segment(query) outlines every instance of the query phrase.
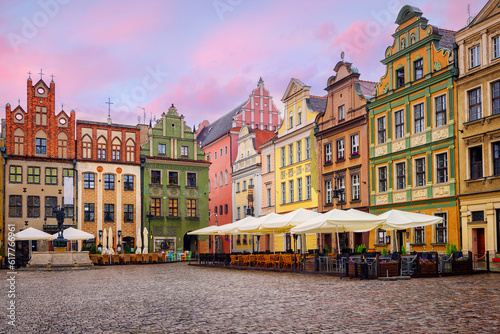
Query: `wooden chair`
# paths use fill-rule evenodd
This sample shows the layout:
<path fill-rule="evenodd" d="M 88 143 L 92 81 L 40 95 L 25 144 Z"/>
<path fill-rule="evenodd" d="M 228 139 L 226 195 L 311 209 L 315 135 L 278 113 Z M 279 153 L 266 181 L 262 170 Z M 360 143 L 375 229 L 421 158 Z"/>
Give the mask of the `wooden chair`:
<path fill-rule="evenodd" d="M 236 255 L 230 255 L 230 260 L 231 258 L 230 265 L 238 265 L 238 256 Z"/>
<path fill-rule="evenodd" d="M 293 254 L 286 254 L 281 258 L 283 259 L 282 266 L 283 269 L 288 269 L 292 270 L 293 266 L 293 264 L 294 260 L 293 260 L 292 256 L 295 257 Z"/>
<path fill-rule="evenodd" d="M 102 264 L 110 264 L 110 256 L 108 255 L 101 255 L 102 257 Z"/>
<path fill-rule="evenodd" d="M 125 264 L 129 264 L 131 261 L 131 254 L 123 254 L 123 263 Z"/>
<path fill-rule="evenodd" d="M 136 256 L 135 255 L 136 261 L 136 263 L 143 263 L 143 254 L 135 254 Z"/>
<path fill-rule="evenodd" d="M 243 266 L 249 266 L 250 264 L 249 259 L 249 255 L 242 255 Z"/>
<path fill-rule="evenodd" d="M 264 267 L 265 265 L 265 259 L 264 255 L 257 255 L 256 258 L 256 267 Z"/>
<path fill-rule="evenodd" d="M 153 253 L 151 254 L 150 255 L 150 262 L 153 263 L 159 263 L 159 254 L 157 253 Z"/>
<path fill-rule="evenodd" d="M 111 255 L 111 263 L 114 264 L 120 264 L 120 256 L 117 254 L 113 254 L 115 255 Z"/>
<path fill-rule="evenodd" d="M 255 267 L 256 266 L 257 256 L 255 255 L 249 255 L 248 258 L 248 265 L 252 267 Z"/>
<path fill-rule="evenodd" d="M 271 260 L 273 269 L 274 268 L 280 268 L 280 255 L 271 255 Z"/>

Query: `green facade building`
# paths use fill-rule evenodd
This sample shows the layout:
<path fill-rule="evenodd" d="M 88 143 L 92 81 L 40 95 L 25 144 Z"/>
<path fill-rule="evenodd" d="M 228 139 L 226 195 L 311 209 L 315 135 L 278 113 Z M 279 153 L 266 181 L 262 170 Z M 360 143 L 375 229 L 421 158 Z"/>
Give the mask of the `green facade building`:
<path fill-rule="evenodd" d="M 183 115 L 179 115 L 173 103 L 167 113 L 163 113 L 154 125 L 141 127 L 141 160 L 143 192 L 143 225 L 149 232 L 148 242 L 149 252 L 189 250 L 195 252 L 198 246 L 197 236 L 188 236 L 188 232 L 208 226 L 209 211 L 208 202 L 208 170 L 210 163 L 206 161 L 204 152 L 198 147 L 194 130 L 187 126 Z"/>

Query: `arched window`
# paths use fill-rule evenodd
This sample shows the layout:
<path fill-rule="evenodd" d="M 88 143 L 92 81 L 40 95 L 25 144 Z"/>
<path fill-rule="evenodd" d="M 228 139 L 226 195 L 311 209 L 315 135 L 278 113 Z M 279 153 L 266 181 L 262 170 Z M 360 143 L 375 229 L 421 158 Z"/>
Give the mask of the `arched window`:
<path fill-rule="evenodd" d="M 35 138 L 35 154 L 40 155 L 46 155 L 47 153 L 47 136 L 45 132 L 41 130 L 36 133 Z"/>
<path fill-rule="evenodd" d="M 220 172 L 220 186 L 223 186 L 223 174 L 224 173 Z"/>
<path fill-rule="evenodd" d="M 58 157 L 64 159 L 68 158 L 67 149 L 67 136 L 64 132 L 60 132 L 58 136 Z"/>
<path fill-rule="evenodd" d="M 226 169 L 225 171 L 225 179 L 223 180 L 226 182 L 224 182 L 226 186 L 228 183 L 228 173 Z"/>
<path fill-rule="evenodd" d="M 416 38 L 415 34 L 412 34 L 410 37 L 410 45 L 412 45 L 416 42 Z"/>
<path fill-rule="evenodd" d="M 19 128 L 15 130 L 14 135 L 14 154 L 17 155 L 24 155 L 24 132 Z"/>
<path fill-rule="evenodd" d="M 97 158 L 100 159 L 105 160 L 106 158 L 106 147 L 107 142 L 105 138 L 101 136 L 98 140 L 97 143 L 97 151 L 98 155 Z"/>
<path fill-rule="evenodd" d="M 293 127 L 293 112 L 292 110 L 289 114 L 289 125 L 288 127 L 289 129 Z"/>
<path fill-rule="evenodd" d="M 131 139 L 129 139 L 126 144 L 126 155 L 127 153 L 126 161 L 129 162 L 134 162 L 135 160 L 135 142 Z"/>
<path fill-rule="evenodd" d="M 92 142 L 91 138 L 87 135 L 85 135 L 82 139 L 82 155 L 84 159 L 91 159 L 92 157 Z"/>
<path fill-rule="evenodd" d="M 120 160 L 121 142 L 118 138 L 114 138 L 112 142 L 112 160 L 118 161 Z"/>

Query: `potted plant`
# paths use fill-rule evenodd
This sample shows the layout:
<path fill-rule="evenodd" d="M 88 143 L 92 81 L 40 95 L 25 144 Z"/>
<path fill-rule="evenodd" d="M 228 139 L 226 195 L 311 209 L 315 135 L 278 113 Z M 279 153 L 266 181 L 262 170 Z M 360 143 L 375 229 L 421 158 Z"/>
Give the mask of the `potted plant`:
<path fill-rule="evenodd" d="M 453 273 L 459 274 L 463 274 L 472 273 L 472 259 L 463 257 L 459 257 L 455 259 L 454 258 L 452 263 Z"/>
<path fill-rule="evenodd" d="M 383 248 L 381 253 L 383 254 L 381 255 L 387 255 L 387 253 L 388 253 L 386 248 L 385 247 Z"/>
<path fill-rule="evenodd" d="M 500 257 L 493 257 L 492 260 L 492 262 L 499 263 L 500 263 Z"/>
<path fill-rule="evenodd" d="M 406 251 L 405 247 L 403 244 L 401 247 L 401 253 L 403 254 L 407 254 Z"/>
<path fill-rule="evenodd" d="M 419 261 L 419 268 L 420 266 L 419 274 L 427 275 L 432 274 L 436 274 L 436 263 L 435 261 L 431 261 L 425 258 L 420 258 Z"/>
<path fill-rule="evenodd" d="M 399 262 L 395 260 L 391 260 L 387 261 L 383 260 L 379 262 L 379 266 L 378 275 L 380 277 L 384 277 L 389 276 L 387 277 L 399 276 Z"/>

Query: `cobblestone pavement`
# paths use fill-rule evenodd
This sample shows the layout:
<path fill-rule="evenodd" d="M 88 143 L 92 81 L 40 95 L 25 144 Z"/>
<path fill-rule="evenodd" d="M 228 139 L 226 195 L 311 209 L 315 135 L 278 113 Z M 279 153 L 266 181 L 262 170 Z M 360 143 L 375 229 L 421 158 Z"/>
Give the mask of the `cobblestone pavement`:
<path fill-rule="evenodd" d="M 500 274 L 486 274 L 387 282 L 290 273 L 260 272 L 189 266 L 185 263 L 115 266 L 92 270 L 48 272 L 18 272 L 16 279 L 16 328 L 11 328 L 4 316 L 0 328 L 1 333 L 35 333 L 44 332 L 67 333 L 324 333 L 498 333 L 500 326 Z M 0 294 L 0 306 L 6 310 L 8 285 L 4 278 L 0 286 L 5 293 Z"/>

